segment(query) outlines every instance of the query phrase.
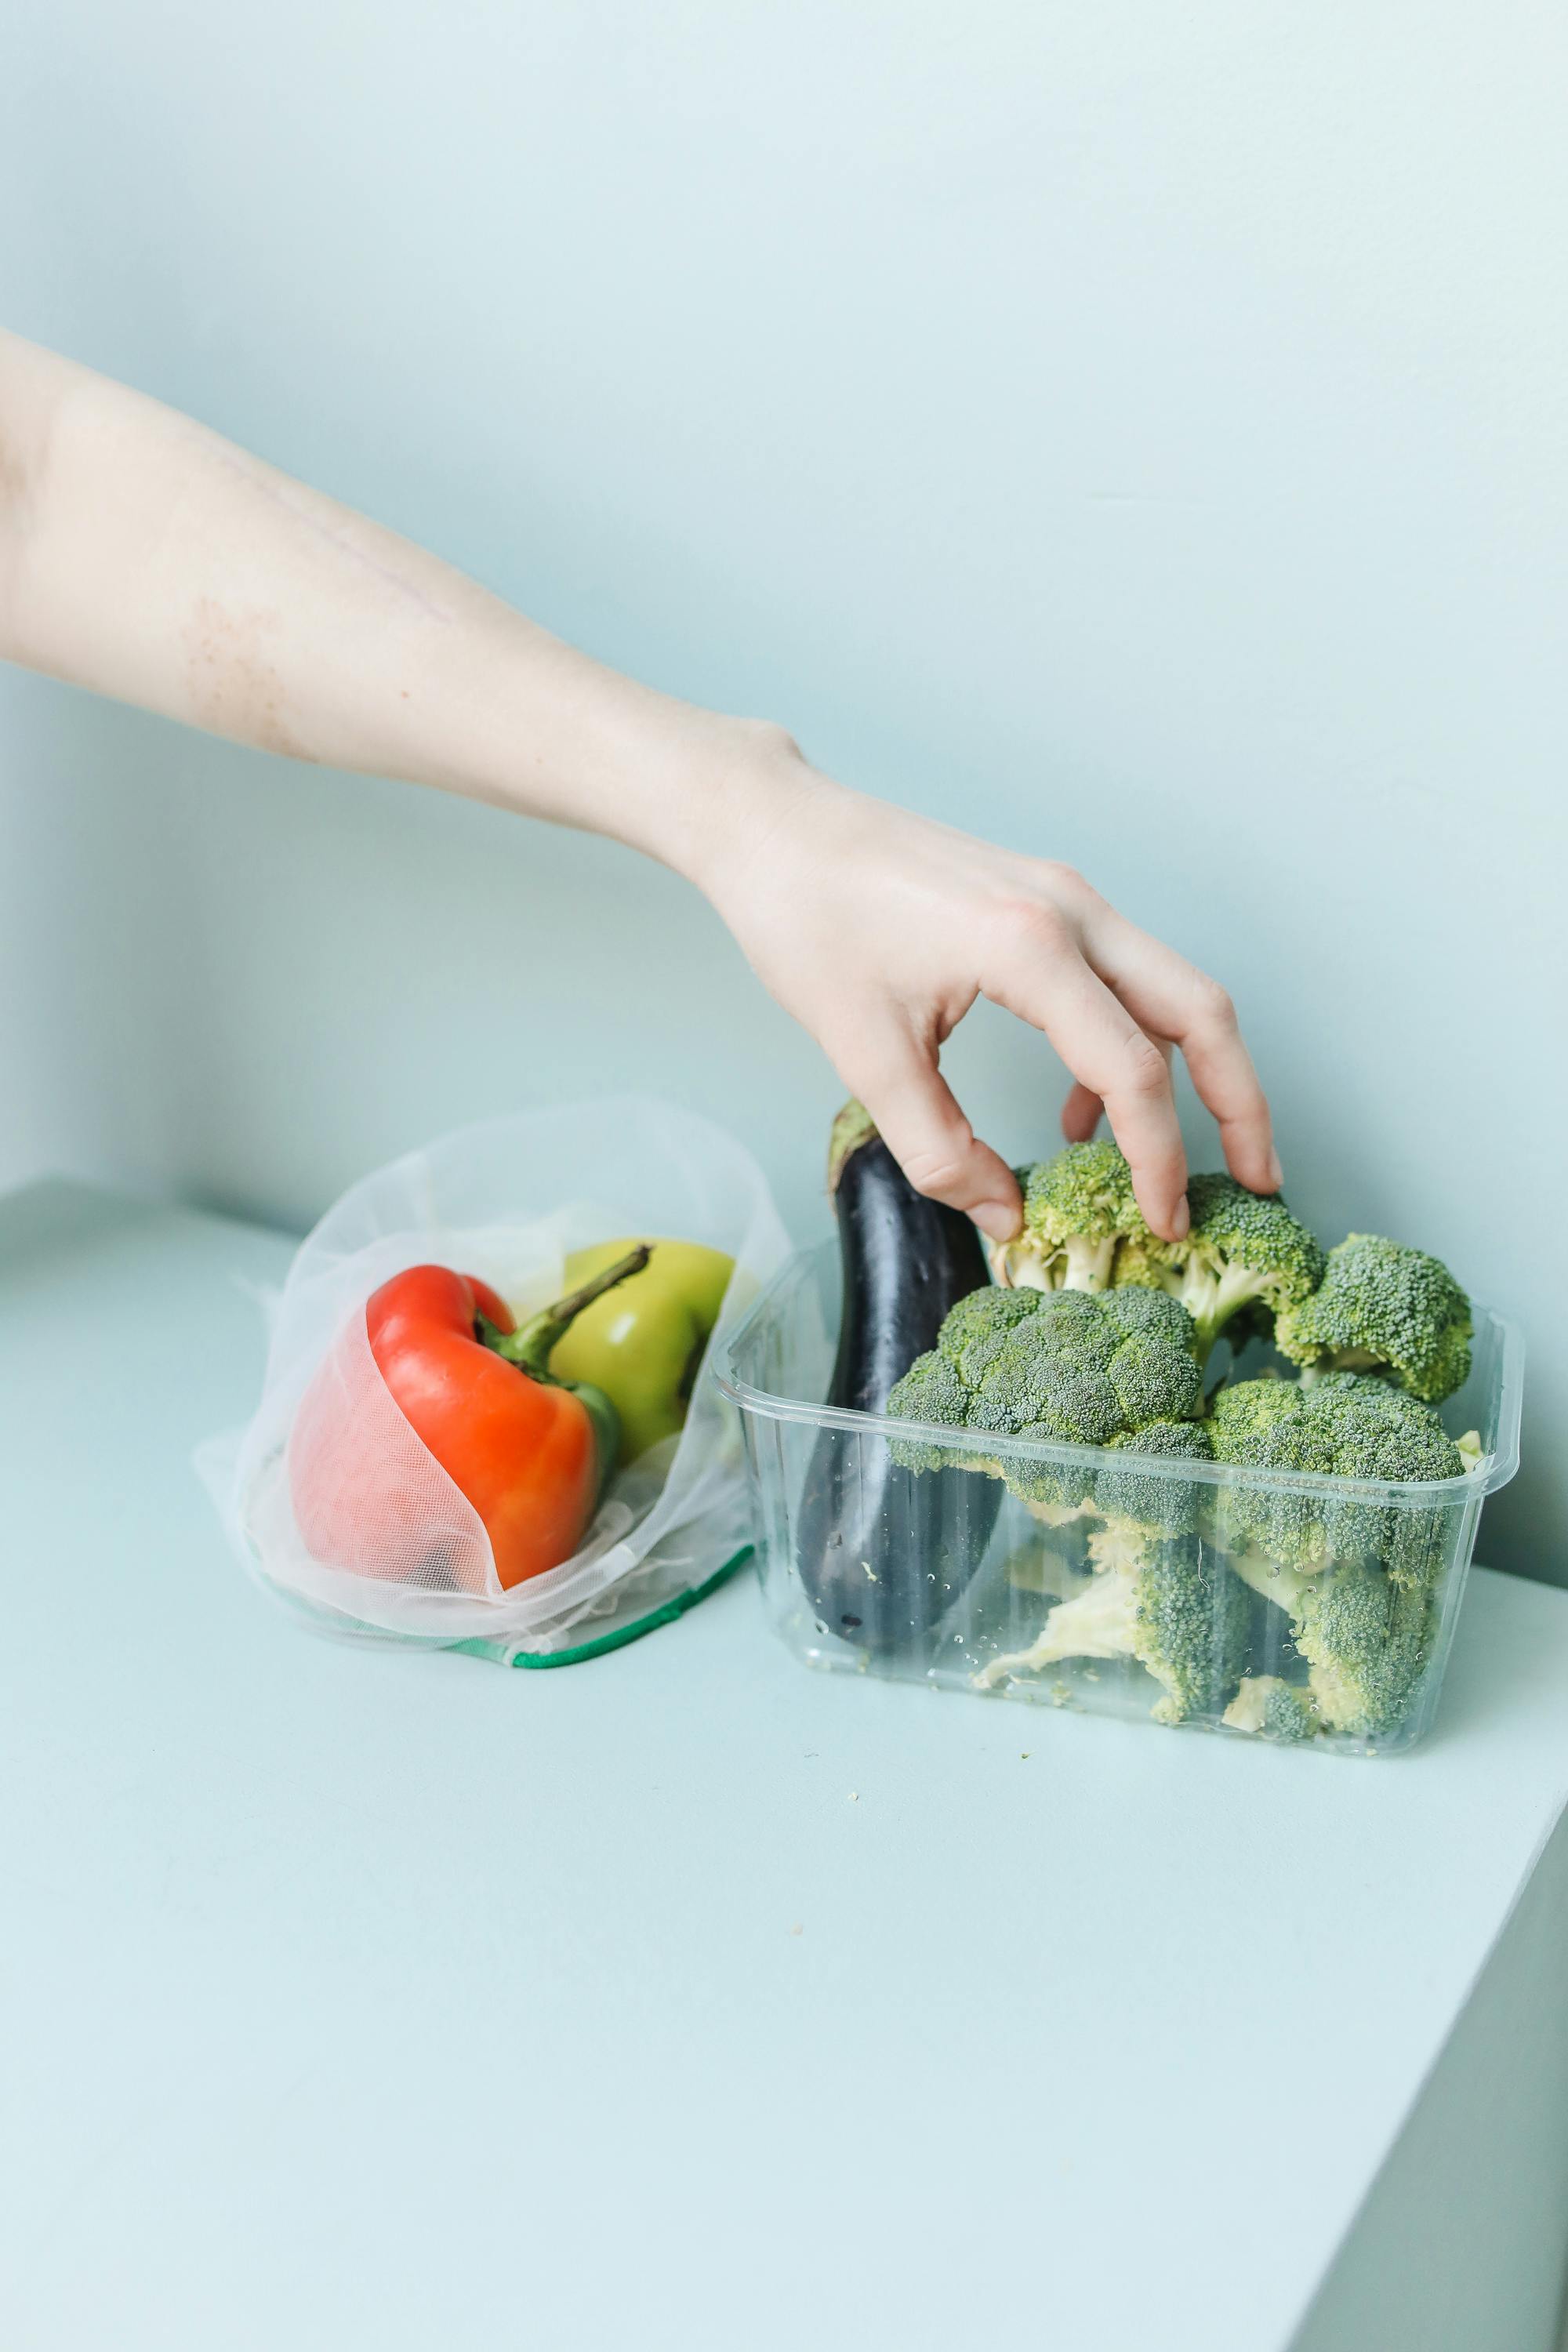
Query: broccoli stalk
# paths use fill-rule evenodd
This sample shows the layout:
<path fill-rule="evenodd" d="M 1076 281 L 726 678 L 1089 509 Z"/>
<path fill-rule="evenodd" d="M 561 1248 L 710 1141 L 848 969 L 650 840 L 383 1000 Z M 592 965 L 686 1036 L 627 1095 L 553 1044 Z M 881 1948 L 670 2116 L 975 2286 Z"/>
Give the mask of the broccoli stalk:
<path fill-rule="evenodd" d="M 994 1279 L 1004 1287 L 1099 1293 L 1111 1285 L 1118 1245 L 1127 1237 L 1152 1240 L 1136 1202 L 1128 1162 L 1113 1142 L 1096 1140 L 1070 1145 L 1052 1159 L 1017 1171 L 1025 1197 L 1022 1232 L 1011 1242 L 988 1245 Z"/>
<path fill-rule="evenodd" d="M 1045 1594 L 1055 1600 L 1068 1600 L 1086 1589 L 1090 1580 L 1084 1557 L 1079 1554 L 1075 1546 L 1069 1552 L 1042 1540 L 1020 1546 L 1007 1558 L 1004 1571 L 1007 1584 L 1016 1592 Z"/>
<path fill-rule="evenodd" d="M 1040 1500 L 1032 1500 L 1028 1506 L 1031 1515 L 1043 1525 L 1056 1528 L 1061 1528 L 1094 1517 L 1092 1503 L 1086 1499 L 1071 1506 Z M 994 1475 L 1001 1475 L 999 1463 Z"/>
<path fill-rule="evenodd" d="M 1051 1609 L 1040 1636 L 1026 1651 L 994 1656 L 973 1678 L 977 1688 L 989 1689 L 1021 1674 L 1035 1673 L 1052 1663 L 1074 1657 L 1110 1659 L 1133 1656 L 1137 1639 L 1136 1601 L 1137 1576 L 1126 1568 L 1097 1574 L 1082 1591 Z"/>
<path fill-rule="evenodd" d="M 1249 1332 L 1308 1297 L 1323 1275 L 1324 1255 L 1314 1236 L 1292 1215 L 1280 1197 L 1255 1195 L 1226 1174 L 1198 1174 L 1189 1181 L 1190 1231 L 1181 1243 L 1162 1245 L 1166 1265 L 1165 1285 L 1193 1317 L 1202 1358 L 1239 1315 Z M 1149 1254 L 1128 1253 L 1128 1273 L 1133 1278 L 1147 1279 Z"/>
<path fill-rule="evenodd" d="M 1089 1586 L 1051 1609 L 1037 1640 L 1026 1650 L 992 1658 L 973 1680 L 984 1690 L 1070 1658 L 1134 1659 L 1163 1686 L 1152 1712 L 1162 1723 L 1176 1724 L 1191 1715 L 1217 1712 L 1237 1686 L 1245 1655 L 1247 1603 L 1241 1588 L 1194 1537 L 1166 1538 L 1130 1521 L 1113 1521 L 1089 1540 L 1095 1572 Z"/>

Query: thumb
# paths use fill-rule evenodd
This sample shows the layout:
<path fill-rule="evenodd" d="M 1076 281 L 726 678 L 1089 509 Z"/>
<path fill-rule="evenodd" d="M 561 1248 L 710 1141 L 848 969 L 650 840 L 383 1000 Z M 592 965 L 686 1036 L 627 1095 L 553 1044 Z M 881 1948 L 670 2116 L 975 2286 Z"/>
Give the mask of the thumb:
<path fill-rule="evenodd" d="M 915 1190 L 968 1213 L 987 1235 L 999 1242 L 1013 1238 L 1020 1226 L 1022 1204 L 1018 1185 L 1010 1169 L 995 1151 L 977 1138 L 931 1058 L 913 1039 L 890 1042 L 888 1055 L 876 1057 L 872 1067 L 840 1071 L 870 1115 Z"/>

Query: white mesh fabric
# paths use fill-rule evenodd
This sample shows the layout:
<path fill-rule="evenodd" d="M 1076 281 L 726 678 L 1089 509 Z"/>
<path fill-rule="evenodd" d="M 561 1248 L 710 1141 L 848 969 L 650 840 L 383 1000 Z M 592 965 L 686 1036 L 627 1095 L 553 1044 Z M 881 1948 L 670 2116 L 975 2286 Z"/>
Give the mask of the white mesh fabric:
<path fill-rule="evenodd" d="M 333 1631 L 446 1643 L 480 1639 L 507 1652 L 546 1652 L 645 1612 L 704 1580 L 749 1538 L 740 1434 L 712 1382 L 700 1377 L 683 1433 L 618 1474 L 577 1554 L 546 1574 L 503 1591 L 479 1517 L 408 1426 L 383 1385 L 364 1331 L 364 1301 L 393 1272 L 427 1261 L 488 1280 L 521 1317 L 561 1294 L 566 1252 L 619 1235 L 673 1236 L 728 1251 L 737 1263 L 712 1344 L 721 1345 L 789 1246 L 762 1174 L 744 1149 L 707 1121 L 649 1099 L 627 1097 L 521 1115 L 462 1130 L 364 1179 L 334 1205 L 300 1248 L 279 1303 L 260 1407 L 246 1432 L 202 1448 L 200 1466 L 247 1566 Z M 353 1461 L 306 1537 L 294 1510 L 292 1477 L 328 1494 L 328 1463 Z"/>
<path fill-rule="evenodd" d="M 413 1430 L 386 1388 L 369 1342 L 364 1308 L 354 1310 L 323 1360 L 296 1412 L 285 1451 L 282 1478 L 298 1542 L 317 1562 L 393 1583 L 439 1592 L 499 1596 L 501 1591 L 488 1535 L 477 1511 Z"/>

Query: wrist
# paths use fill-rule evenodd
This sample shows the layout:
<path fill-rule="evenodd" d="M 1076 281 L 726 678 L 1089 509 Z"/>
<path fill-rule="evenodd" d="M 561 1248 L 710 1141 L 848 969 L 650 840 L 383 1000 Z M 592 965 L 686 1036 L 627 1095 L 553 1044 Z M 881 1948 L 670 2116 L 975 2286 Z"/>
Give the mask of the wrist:
<path fill-rule="evenodd" d="M 588 824 L 678 871 L 720 908 L 742 891 L 747 877 L 806 821 L 808 810 L 825 814 L 826 803 L 852 798 L 844 788 L 812 769 L 785 729 L 775 722 L 731 717 L 633 687 L 598 766 L 599 788 L 592 798 L 579 792 L 580 814 L 566 820 Z"/>
<path fill-rule="evenodd" d="M 792 736 L 769 719 L 720 719 L 708 759 L 693 767 L 679 823 L 672 866 L 718 907 L 735 893 L 767 845 L 797 823 L 797 816 L 819 791 L 836 791 L 805 760 Z"/>
<path fill-rule="evenodd" d="M 770 721 L 713 718 L 704 753 L 689 770 L 677 794 L 666 847 L 657 852 L 721 908 L 744 888 L 748 877 L 831 800 L 847 797 L 843 788 L 812 768 L 784 728 Z"/>
<path fill-rule="evenodd" d="M 817 794 L 844 796 L 843 789 L 815 772 L 782 725 L 731 717 L 679 700 L 616 673 L 554 640 L 534 638 L 518 698 L 503 698 L 498 709 L 474 698 L 482 717 L 480 744 L 442 783 L 524 814 L 603 834 L 663 863 L 715 900 L 797 804 Z M 518 759 L 518 743 L 530 747 L 526 760 Z"/>

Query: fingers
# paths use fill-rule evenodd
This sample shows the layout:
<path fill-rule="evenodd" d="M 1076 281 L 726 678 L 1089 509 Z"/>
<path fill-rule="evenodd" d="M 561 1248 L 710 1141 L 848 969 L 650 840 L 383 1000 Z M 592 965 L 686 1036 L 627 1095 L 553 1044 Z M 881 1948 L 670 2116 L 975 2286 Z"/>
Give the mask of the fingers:
<path fill-rule="evenodd" d="M 1033 943 L 1026 940 L 985 983 L 986 994 L 1043 1031 L 1079 1084 L 1068 1108 L 1086 1115 L 1089 1097 L 1102 1101 L 1117 1141 L 1128 1160 L 1140 1208 L 1153 1232 L 1166 1239 L 1178 1240 L 1187 1230 L 1185 1157 L 1167 1066 L 1160 1047 L 1084 960 L 1074 939 L 1069 940 L 1047 920 L 1036 924 Z"/>
<path fill-rule="evenodd" d="M 1064 1104 L 1061 1115 L 1061 1129 L 1066 1140 L 1070 1143 L 1092 1140 L 1105 1108 L 1101 1098 L 1076 1081 Z M 1171 1048 L 1163 1040 L 1155 1039 L 1169 1067 Z"/>
<path fill-rule="evenodd" d="M 1092 1139 L 1105 1109 L 1101 1098 L 1076 1081 L 1064 1105 L 1061 1116 L 1061 1131 L 1068 1143 L 1088 1141 Z"/>
<path fill-rule="evenodd" d="M 1240 1034 L 1233 1004 L 1224 989 L 1172 950 L 1102 905 L 1086 924 L 1086 945 L 1091 963 L 1141 1023 L 1157 1036 L 1173 1040 L 1182 1049 L 1198 1094 L 1219 1124 L 1226 1164 L 1238 1181 L 1261 1193 L 1276 1191 L 1282 1179 L 1274 1147 L 1269 1107 Z"/>
<path fill-rule="evenodd" d="M 918 1191 L 968 1213 L 987 1235 L 999 1242 L 1013 1238 L 1020 1226 L 1022 1204 L 1016 1180 L 997 1153 L 976 1138 L 936 1066 L 935 1052 L 911 1034 L 889 1034 L 879 1051 L 859 1053 L 840 1073 L 866 1107 L 901 1168 Z"/>

